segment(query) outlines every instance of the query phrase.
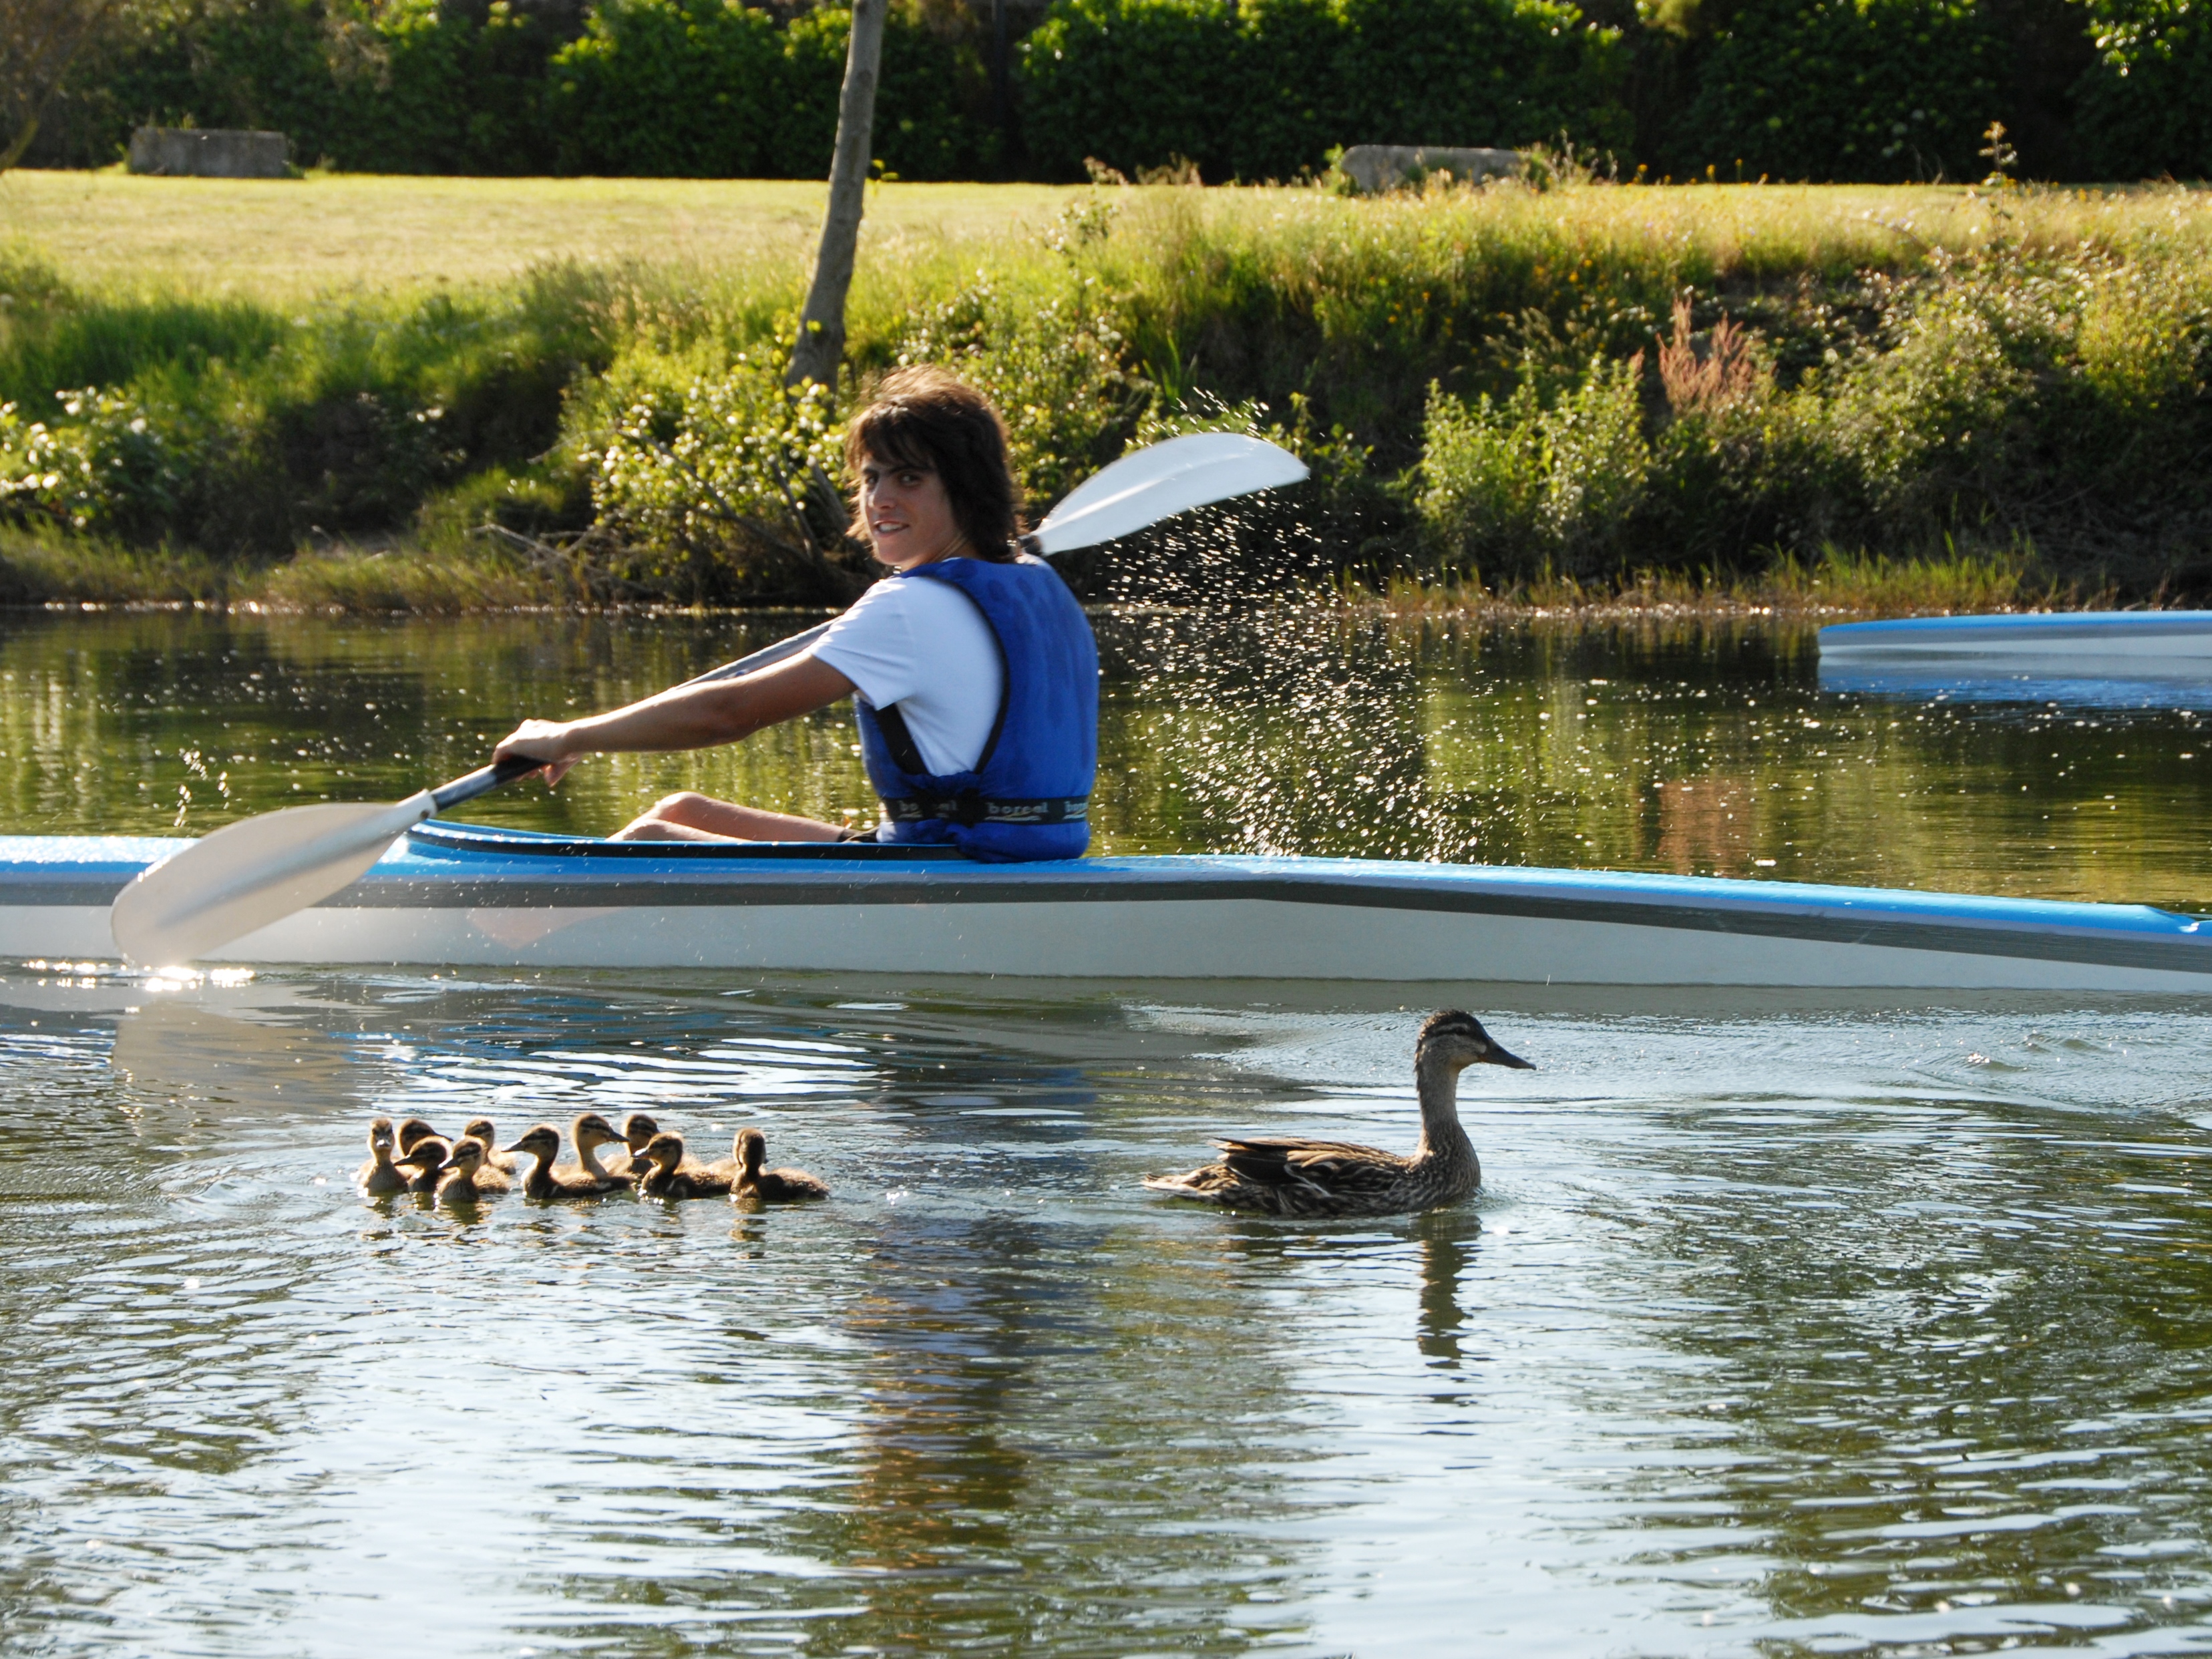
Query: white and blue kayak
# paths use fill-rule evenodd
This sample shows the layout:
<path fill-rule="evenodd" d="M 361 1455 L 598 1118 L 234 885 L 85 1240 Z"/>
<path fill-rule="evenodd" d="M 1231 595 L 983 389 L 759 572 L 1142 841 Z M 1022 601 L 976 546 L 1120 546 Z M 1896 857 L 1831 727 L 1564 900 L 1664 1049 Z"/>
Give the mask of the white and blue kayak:
<path fill-rule="evenodd" d="M 2204 666 L 2212 663 L 2212 611 L 2075 612 L 1932 617 L 1831 625 L 1819 629 L 1818 644 L 1821 660 L 1924 660 L 1937 657 L 1985 663 L 2011 659 L 2096 659 L 2124 671 L 2159 661 Z"/>
<path fill-rule="evenodd" d="M 1833 625 L 1819 630 L 1819 684 L 1823 692 L 1923 701 L 2047 704 L 2087 708 L 2149 708 L 2212 706 L 2212 611 L 2144 611 L 1936 617 Z"/>
<path fill-rule="evenodd" d="M 1129 856 L 1027 865 L 977 865 L 949 850 L 852 845 L 617 843 L 433 822 L 419 824 L 346 889 L 210 954 L 226 963 L 708 969 L 1115 978 L 1304 978 L 1342 981 L 2212 993 L 2212 921 L 2154 908 L 1665 875 L 1289 857 Z M 21 959 L 114 960 L 108 908 L 124 884 L 187 842 L 155 837 L 0 837 L 0 956 Z"/>

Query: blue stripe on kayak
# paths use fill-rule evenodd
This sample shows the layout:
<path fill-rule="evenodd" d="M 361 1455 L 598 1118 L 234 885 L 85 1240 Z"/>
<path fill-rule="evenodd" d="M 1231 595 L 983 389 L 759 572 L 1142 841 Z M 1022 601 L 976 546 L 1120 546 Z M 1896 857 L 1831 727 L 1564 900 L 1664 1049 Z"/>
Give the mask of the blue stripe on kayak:
<path fill-rule="evenodd" d="M 1934 644 L 1945 635 L 2019 635 L 2025 637 L 2055 635 L 2091 637 L 2116 634 L 2196 635 L 2212 633 L 2212 611 L 2172 611 L 2045 613 L 1930 617 L 1830 625 L 1818 630 L 1822 647 L 1843 647 L 1889 641 Z"/>

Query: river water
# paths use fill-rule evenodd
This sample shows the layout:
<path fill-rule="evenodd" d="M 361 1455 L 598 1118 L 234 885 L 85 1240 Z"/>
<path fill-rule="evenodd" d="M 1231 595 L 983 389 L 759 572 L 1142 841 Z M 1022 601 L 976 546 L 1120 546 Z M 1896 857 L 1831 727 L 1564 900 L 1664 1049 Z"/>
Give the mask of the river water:
<path fill-rule="evenodd" d="M 93 964 L 0 967 L 0 1649 L 43 1653 L 668 1653 L 1923 1654 L 2045 1646 L 2148 1655 L 2212 1646 L 2212 1013 L 2187 1000 L 1586 991 L 1235 981 L 1091 984 L 684 974 L 276 971 L 162 987 Z M 1137 611 L 1100 619 L 1108 669 L 1101 823 L 1109 848 L 1342 852 L 1835 879 L 2212 908 L 2203 724 L 2186 696 L 1823 692 L 1807 634 L 1765 625 L 1451 629 L 1289 609 L 1236 618 Z M 467 769 L 517 715 L 608 704 L 737 654 L 800 619 L 626 618 L 406 623 L 94 613 L 0 624 L 0 830 L 198 830 L 286 801 L 390 798 Z M 825 1206 L 749 1214 L 717 1201 L 446 1209 L 358 1198 L 349 1181 L 372 1114 L 527 1121 L 642 1108 L 716 1153 L 742 1122 L 836 1189 Z M 1411 1144 L 1411 1030 L 1442 1003 L 1470 1005 L 1537 1071 L 1471 1073 L 1462 1101 L 1486 1176 L 1475 1201 L 1418 1218 L 1316 1226 L 1228 1218 L 1144 1192 L 1141 1176 L 1200 1162 L 1209 1134 L 1257 1129 Z M 599 832 L 665 787 L 697 786 L 829 816 L 863 801 L 849 722 L 833 715 L 715 756 L 606 763 L 478 803 L 483 820 Z"/>

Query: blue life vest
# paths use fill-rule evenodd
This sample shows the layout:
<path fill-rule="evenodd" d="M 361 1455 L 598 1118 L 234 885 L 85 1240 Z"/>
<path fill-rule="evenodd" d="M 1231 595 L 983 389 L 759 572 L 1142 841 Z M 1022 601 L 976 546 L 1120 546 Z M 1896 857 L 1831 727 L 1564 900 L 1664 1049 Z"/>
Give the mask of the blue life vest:
<path fill-rule="evenodd" d="M 1041 559 L 1024 555 L 1007 563 L 962 556 L 937 560 L 892 579 L 941 580 L 963 592 L 981 610 L 1000 647 L 1005 674 L 998 719 L 974 770 L 944 775 L 927 773 L 895 705 L 879 712 L 860 696 L 854 699 L 866 773 L 885 810 L 877 839 L 888 842 L 954 844 L 970 858 L 989 862 L 1073 859 L 1082 855 L 1089 845 L 1088 805 L 1096 770 L 1098 671 L 1095 643 L 1086 617 L 1059 574 Z"/>

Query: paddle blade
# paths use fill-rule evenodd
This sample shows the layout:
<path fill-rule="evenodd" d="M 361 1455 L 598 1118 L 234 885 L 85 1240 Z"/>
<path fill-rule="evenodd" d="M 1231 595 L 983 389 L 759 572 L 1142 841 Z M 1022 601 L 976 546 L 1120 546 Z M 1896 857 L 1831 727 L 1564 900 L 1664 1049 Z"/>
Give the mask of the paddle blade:
<path fill-rule="evenodd" d="M 341 890 L 368 869 L 398 836 L 435 810 L 427 792 L 398 804 L 322 804 L 287 809 L 226 825 L 147 870 L 118 894 L 111 909 L 111 930 L 125 959 L 145 969 L 182 965 Z"/>
<path fill-rule="evenodd" d="M 1173 439 L 1128 454 L 1099 471 L 1066 497 L 1033 534 L 1036 544 L 1047 556 L 1092 545 L 1132 533 L 1173 514 L 1255 491 L 1297 483 L 1309 477 L 1306 465 L 1289 452 L 1259 439 L 1232 433 L 1203 433 Z"/>

